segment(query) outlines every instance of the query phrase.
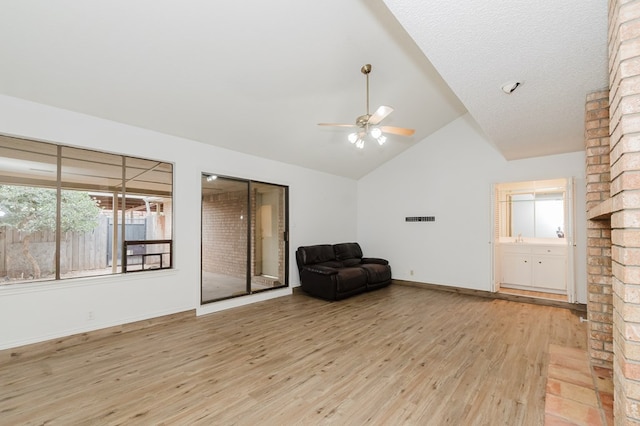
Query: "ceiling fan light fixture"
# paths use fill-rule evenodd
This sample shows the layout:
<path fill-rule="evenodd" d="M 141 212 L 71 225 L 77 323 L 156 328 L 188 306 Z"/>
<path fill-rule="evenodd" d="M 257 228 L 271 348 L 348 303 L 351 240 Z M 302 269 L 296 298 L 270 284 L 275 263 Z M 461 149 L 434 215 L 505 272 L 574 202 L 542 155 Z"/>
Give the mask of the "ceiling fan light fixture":
<path fill-rule="evenodd" d="M 404 136 L 412 136 L 416 130 L 404 128 L 387 126 L 377 127 L 394 110 L 391 106 L 382 105 L 371 114 L 369 108 L 369 75 L 372 68 L 371 64 L 365 64 L 361 69 L 361 73 L 365 75 L 366 79 L 366 114 L 357 117 L 355 124 L 323 123 L 317 123 L 321 126 L 346 127 L 359 129 L 347 135 L 347 140 L 361 150 L 363 148 L 366 140 L 376 140 L 381 146 L 387 141 L 387 137 L 383 135 L 383 129 L 387 133 Z"/>

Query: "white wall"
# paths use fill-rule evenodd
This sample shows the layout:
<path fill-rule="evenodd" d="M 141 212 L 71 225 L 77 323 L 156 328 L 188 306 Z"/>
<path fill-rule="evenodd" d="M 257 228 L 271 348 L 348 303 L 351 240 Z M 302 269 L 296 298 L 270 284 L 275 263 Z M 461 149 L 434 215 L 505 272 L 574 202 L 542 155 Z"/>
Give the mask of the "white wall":
<path fill-rule="evenodd" d="M 60 281 L 41 284 L 25 284 L 0 287 L 0 349 L 16 346 L 191 309 L 199 308 L 200 252 L 200 188 L 201 172 L 208 172 L 286 185 L 290 187 L 290 253 L 289 282 L 293 287 L 299 285 L 294 251 L 299 245 L 356 240 L 357 183 L 353 180 L 243 154 L 175 137 L 0 95 L 0 133 L 15 136 L 165 161 L 174 163 L 174 254 L 175 270 Z"/>
<path fill-rule="evenodd" d="M 491 291 L 492 256 L 491 225 L 493 219 L 491 186 L 496 183 L 546 179 L 574 176 L 576 184 L 576 270 L 577 302 L 586 303 L 586 264 L 585 157 L 583 152 L 513 161 L 507 161 L 490 145 L 473 119 L 467 114 L 441 129 L 358 181 L 358 236 L 365 255 L 383 257 L 389 259 L 395 279 L 405 280 Z M 405 216 L 436 216 L 436 222 L 418 223 L 405 223 Z"/>
<path fill-rule="evenodd" d="M 391 261 L 394 278 L 490 291 L 491 257 L 490 235 L 491 207 L 491 184 L 500 182 L 569 177 L 577 177 L 577 264 L 578 302 L 586 302 L 586 220 L 584 210 L 584 152 L 508 162 L 492 148 L 469 116 L 462 117 L 382 166 L 357 182 L 352 180 L 218 148 L 196 142 L 0 95 L 0 133 L 16 136 L 171 162 L 175 164 L 174 223 L 175 270 L 0 287 L 0 349 L 12 347 L 191 309 L 199 309 L 200 231 L 200 173 L 208 172 L 281 184 L 290 186 L 290 286 L 300 285 L 294 252 L 301 245 L 359 240 L 366 255 L 385 257 Z M 404 216 L 436 215 L 435 223 L 404 223 Z M 227 307 L 261 299 L 253 297 L 218 304 Z"/>

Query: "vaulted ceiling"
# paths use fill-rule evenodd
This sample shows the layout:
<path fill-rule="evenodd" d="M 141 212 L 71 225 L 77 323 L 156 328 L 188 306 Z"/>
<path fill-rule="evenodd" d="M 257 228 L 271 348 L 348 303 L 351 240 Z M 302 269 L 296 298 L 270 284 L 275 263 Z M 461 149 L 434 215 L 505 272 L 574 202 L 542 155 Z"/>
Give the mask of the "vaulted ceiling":
<path fill-rule="evenodd" d="M 585 94 L 607 87 L 606 26 L 607 2 L 470 0 L 462 2 L 384 0 L 290 0 L 256 1 L 152 0 L 95 2 L 76 0 L 49 2 L 29 0 L 0 0 L 0 94 L 16 97 L 351 178 L 359 178 L 468 111 L 484 131 L 490 141 L 508 160 L 582 150 Z M 349 129 L 318 127 L 319 122 L 351 123 L 365 112 L 365 79 L 359 68 L 368 62 L 374 66 L 370 78 L 371 110 L 384 103 L 396 109 L 383 124 L 417 129 L 412 137 L 391 136 L 383 147 L 371 144 L 360 150 L 345 141 Z M 502 83 L 515 80 L 523 83 L 511 96 L 501 92 Z"/>

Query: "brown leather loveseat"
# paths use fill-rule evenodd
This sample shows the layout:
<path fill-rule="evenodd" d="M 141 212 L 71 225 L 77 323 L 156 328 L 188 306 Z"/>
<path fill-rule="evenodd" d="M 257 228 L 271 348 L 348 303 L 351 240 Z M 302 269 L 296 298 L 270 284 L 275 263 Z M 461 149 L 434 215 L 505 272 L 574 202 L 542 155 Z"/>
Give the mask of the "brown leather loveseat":
<path fill-rule="evenodd" d="M 364 257 L 360 245 L 354 242 L 331 245 L 329 244 L 298 247 L 296 254 L 296 260 L 300 274 L 301 288 L 310 295 L 327 300 L 338 300 L 367 291 L 385 287 L 391 283 L 391 269 L 386 259 Z"/>

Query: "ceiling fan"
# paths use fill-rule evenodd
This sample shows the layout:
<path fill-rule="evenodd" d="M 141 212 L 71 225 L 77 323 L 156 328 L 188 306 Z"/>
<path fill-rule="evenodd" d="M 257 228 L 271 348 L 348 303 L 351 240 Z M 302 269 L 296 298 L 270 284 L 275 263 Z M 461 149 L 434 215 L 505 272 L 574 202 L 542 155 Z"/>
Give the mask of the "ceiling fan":
<path fill-rule="evenodd" d="M 369 75 L 372 69 L 371 64 L 366 64 L 361 68 L 361 72 L 366 75 L 366 114 L 357 117 L 355 124 L 319 123 L 317 125 L 324 126 L 343 127 L 358 128 L 359 130 L 348 135 L 348 141 L 360 148 L 364 148 L 365 139 L 369 136 L 377 141 L 381 145 L 385 143 L 387 138 L 383 133 L 386 133 L 405 136 L 410 136 L 416 133 L 414 129 L 403 128 L 390 126 L 378 126 L 393 110 L 393 107 L 382 105 L 372 114 L 369 113 Z"/>

